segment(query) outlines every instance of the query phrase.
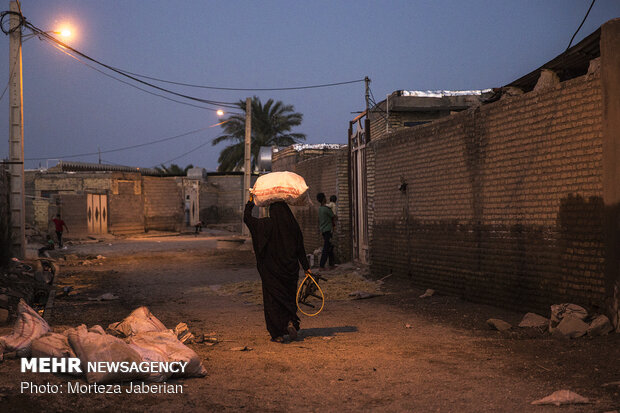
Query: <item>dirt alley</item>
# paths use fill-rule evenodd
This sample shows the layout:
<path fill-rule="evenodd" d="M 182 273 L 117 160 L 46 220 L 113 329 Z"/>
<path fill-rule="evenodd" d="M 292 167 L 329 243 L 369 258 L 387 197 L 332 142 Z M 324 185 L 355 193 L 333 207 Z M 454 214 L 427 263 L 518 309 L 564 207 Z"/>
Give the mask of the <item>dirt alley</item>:
<path fill-rule="evenodd" d="M 259 280 L 253 255 L 248 246 L 238 250 L 217 250 L 214 236 L 182 236 L 176 237 L 107 240 L 96 244 L 75 245 L 62 252 L 80 257 L 102 255 L 106 259 L 67 261 L 58 280 L 58 286 L 74 286 L 76 294 L 57 301 L 49 324 L 55 329 L 82 324 L 104 326 L 122 319 L 138 306 L 146 305 L 169 328 L 186 321 L 192 332 L 217 336 L 219 344 L 188 344 L 198 353 L 208 371 L 207 377 L 168 381 L 183 384 L 183 394 L 57 394 L 20 394 L 19 386 L 22 381 L 57 384 L 75 380 L 71 376 L 19 373 L 19 360 L 9 359 L 0 364 L 0 412 L 122 411 L 127 412 L 234 411 L 322 411 L 509 412 L 600 412 L 620 410 L 620 385 L 602 385 L 620 381 L 620 333 L 594 338 L 563 340 L 529 332 L 502 333 L 489 330 L 485 322 L 489 317 L 501 318 L 516 325 L 523 314 L 475 304 L 439 294 L 423 300 L 417 297 L 424 292 L 390 276 L 381 287 L 386 295 L 363 300 L 329 300 L 319 317 L 302 317 L 300 340 L 287 344 L 271 342 L 265 328 L 262 306 L 246 302 L 243 293 L 229 296 L 219 295 L 214 287 L 234 282 Z M 556 406 L 534 406 L 529 403 L 561 389 L 570 389 L 594 402 L 588 405 Z M 115 293 L 120 300 L 98 302 L 87 299 L 105 293 Z M 252 351 L 231 351 L 245 345 Z"/>

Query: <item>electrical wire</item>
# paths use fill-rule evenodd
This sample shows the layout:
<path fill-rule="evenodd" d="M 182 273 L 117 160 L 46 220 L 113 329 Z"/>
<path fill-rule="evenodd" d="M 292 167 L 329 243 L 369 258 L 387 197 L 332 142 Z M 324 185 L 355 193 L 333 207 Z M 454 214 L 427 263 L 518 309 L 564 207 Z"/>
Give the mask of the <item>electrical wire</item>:
<path fill-rule="evenodd" d="M 201 148 L 210 143 L 213 139 L 209 139 L 209 140 L 186 152 L 180 155 L 168 160 L 164 162 L 158 163 L 157 165 L 153 166 L 153 168 L 157 167 L 159 165 L 164 165 L 173 161 L 181 158 Z"/>
<path fill-rule="evenodd" d="M 168 137 L 144 143 L 132 145 L 124 147 L 94 152 L 61 156 L 49 156 L 42 158 L 26 158 L 26 160 L 31 161 L 37 160 L 58 159 L 77 158 L 77 157 L 97 155 L 100 154 L 111 153 L 138 148 L 176 139 L 200 132 L 204 131 L 212 127 L 214 125 L 194 130 L 170 137 Z"/>
<path fill-rule="evenodd" d="M 243 88 L 221 87 L 193 84 L 166 80 L 154 77 L 139 74 L 116 68 L 121 72 L 138 77 L 160 82 L 165 83 L 189 87 L 206 89 L 232 91 L 277 91 L 296 90 L 320 88 L 345 85 L 355 83 L 364 82 L 364 79 L 353 80 L 349 81 L 330 83 L 314 85 L 291 87 L 260 88 Z"/>
<path fill-rule="evenodd" d="M 582 27 L 586 20 L 596 0 L 592 0 L 592 1 L 581 23 L 571 38 L 569 43 L 566 49 L 567 50 L 570 48 L 575 37 Z"/>
<path fill-rule="evenodd" d="M 189 106 L 216 112 L 219 110 L 217 109 L 211 108 L 177 100 L 164 95 L 153 92 L 132 84 L 109 74 L 85 62 L 78 57 L 73 55 L 66 50 L 62 47 L 52 42 L 49 42 L 53 47 L 91 69 L 96 71 L 105 76 L 127 85 L 134 88 L 144 92 L 170 101 L 182 104 Z M 46 39 L 42 39 L 48 42 L 50 41 Z"/>
<path fill-rule="evenodd" d="M 128 78 L 134 81 L 150 87 L 170 94 L 190 100 L 210 105 L 231 108 L 235 109 L 239 107 L 233 102 L 228 102 L 218 101 L 200 98 L 176 92 L 153 84 L 142 80 L 136 77 L 123 72 L 110 65 L 104 63 L 83 53 L 59 40 L 33 25 L 24 19 L 23 25 L 39 36 L 41 38 L 47 39 L 80 56 L 81 57 L 120 75 Z"/>

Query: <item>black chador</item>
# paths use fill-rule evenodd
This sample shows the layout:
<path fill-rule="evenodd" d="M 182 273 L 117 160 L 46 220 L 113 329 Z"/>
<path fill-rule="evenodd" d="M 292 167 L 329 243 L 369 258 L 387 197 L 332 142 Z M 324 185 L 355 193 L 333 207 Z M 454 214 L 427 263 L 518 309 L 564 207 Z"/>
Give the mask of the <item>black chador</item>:
<path fill-rule="evenodd" d="M 297 317 L 296 294 L 300 263 L 304 270 L 308 270 L 309 266 L 304 247 L 302 233 L 298 223 L 288 205 L 283 202 L 272 203 L 269 207 L 269 218 L 256 218 L 251 215 L 255 203 L 250 201 L 246 205 L 244 215 L 244 221 L 250 231 L 257 262 L 257 268 L 262 280 L 264 311 L 267 329 L 273 339 L 278 339 L 291 331 L 286 329 L 290 322 L 295 329 L 299 331 L 299 318 Z"/>

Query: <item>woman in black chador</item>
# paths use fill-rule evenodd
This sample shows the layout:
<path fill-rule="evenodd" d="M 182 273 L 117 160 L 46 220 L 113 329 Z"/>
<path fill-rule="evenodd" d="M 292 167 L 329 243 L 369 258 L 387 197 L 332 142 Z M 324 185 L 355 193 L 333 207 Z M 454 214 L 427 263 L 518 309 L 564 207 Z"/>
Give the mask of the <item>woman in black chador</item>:
<path fill-rule="evenodd" d="M 267 329 L 274 341 L 282 341 L 284 335 L 288 334 L 291 340 L 296 340 L 299 327 L 299 319 L 297 315 L 296 297 L 299 268 L 300 263 L 304 270 L 308 270 L 309 266 L 304 247 L 302 233 L 298 223 L 288 205 L 283 202 L 277 202 L 269 205 L 269 218 L 256 218 L 252 216 L 254 204 L 251 199 L 246 205 L 244 215 L 244 221 L 250 231 L 257 262 L 257 268 L 262 280 L 264 311 Z"/>

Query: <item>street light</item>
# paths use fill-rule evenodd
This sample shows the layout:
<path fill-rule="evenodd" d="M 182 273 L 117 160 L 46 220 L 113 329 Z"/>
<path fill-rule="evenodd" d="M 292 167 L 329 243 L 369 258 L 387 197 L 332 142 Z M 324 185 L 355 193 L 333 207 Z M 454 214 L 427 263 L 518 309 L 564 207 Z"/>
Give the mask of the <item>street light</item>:
<path fill-rule="evenodd" d="M 22 42 L 33 36 L 22 36 L 22 27 L 26 21 L 22 15 L 18 1 L 10 0 L 10 29 L 6 32 L 9 36 L 9 160 L 11 225 L 12 237 L 11 249 L 17 257 L 23 259 L 26 255 L 25 222 L 24 144 L 23 103 L 22 50 Z M 64 28 L 58 33 L 64 37 L 70 36 L 71 32 L 69 28 Z"/>

